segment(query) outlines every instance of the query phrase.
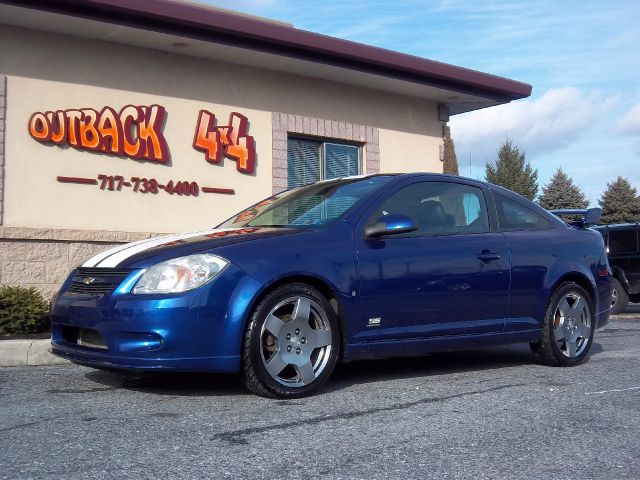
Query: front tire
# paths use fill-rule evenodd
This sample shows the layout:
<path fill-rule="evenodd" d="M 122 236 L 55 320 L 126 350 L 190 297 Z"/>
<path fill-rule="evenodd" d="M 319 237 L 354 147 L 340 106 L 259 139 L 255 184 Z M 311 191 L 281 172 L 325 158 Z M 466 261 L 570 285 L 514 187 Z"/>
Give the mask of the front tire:
<path fill-rule="evenodd" d="M 566 282 L 557 287 L 550 299 L 543 322 L 540 342 L 532 345 L 532 349 L 537 359 L 543 364 L 553 366 L 570 366 L 578 364 L 585 360 L 588 354 L 592 343 L 595 327 L 592 302 L 590 297 L 584 288 L 573 282 Z"/>
<path fill-rule="evenodd" d="M 253 311 L 244 337 L 242 374 L 244 382 L 248 389 L 259 395 L 274 398 L 299 398 L 307 395 L 323 384 L 330 376 L 337 362 L 340 343 L 340 337 L 338 319 L 327 299 L 316 289 L 306 284 L 296 283 L 279 287 L 266 295 Z"/>

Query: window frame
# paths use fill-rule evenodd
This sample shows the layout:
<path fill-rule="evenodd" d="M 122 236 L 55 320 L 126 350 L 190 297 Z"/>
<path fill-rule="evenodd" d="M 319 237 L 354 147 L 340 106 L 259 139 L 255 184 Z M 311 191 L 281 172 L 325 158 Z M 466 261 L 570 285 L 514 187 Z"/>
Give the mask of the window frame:
<path fill-rule="evenodd" d="M 325 144 L 331 144 L 341 146 L 345 146 L 356 147 L 357 151 L 357 172 L 355 175 L 363 175 L 363 150 L 364 144 L 359 142 L 338 139 L 327 137 L 320 137 L 287 132 L 287 169 L 288 167 L 289 140 L 298 140 L 319 143 L 319 177 L 318 181 L 332 180 L 338 178 L 342 178 L 344 177 L 326 178 L 325 174 L 326 170 L 325 156 Z M 310 184 L 296 185 L 289 185 L 289 179 L 287 175 L 287 188 L 293 188 Z"/>

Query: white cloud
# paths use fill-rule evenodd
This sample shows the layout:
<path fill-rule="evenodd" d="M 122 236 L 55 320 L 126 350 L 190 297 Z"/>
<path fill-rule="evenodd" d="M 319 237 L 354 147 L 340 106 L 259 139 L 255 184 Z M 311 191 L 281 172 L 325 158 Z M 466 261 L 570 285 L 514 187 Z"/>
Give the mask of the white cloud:
<path fill-rule="evenodd" d="M 613 129 L 614 133 L 618 133 L 624 135 L 640 135 L 640 102 L 633 107 L 618 121 Z"/>
<path fill-rule="evenodd" d="M 540 97 L 532 100 L 519 101 L 452 117 L 451 122 L 452 135 L 456 144 L 456 150 L 464 154 L 473 151 L 473 156 L 485 159 L 494 157 L 497 150 L 507 136 L 530 156 L 557 150 L 574 143 L 597 122 L 602 118 L 602 114 L 611 108 L 616 102 L 616 97 L 612 96 L 607 97 L 598 92 L 585 92 L 573 87 L 564 87 L 549 90 Z"/>

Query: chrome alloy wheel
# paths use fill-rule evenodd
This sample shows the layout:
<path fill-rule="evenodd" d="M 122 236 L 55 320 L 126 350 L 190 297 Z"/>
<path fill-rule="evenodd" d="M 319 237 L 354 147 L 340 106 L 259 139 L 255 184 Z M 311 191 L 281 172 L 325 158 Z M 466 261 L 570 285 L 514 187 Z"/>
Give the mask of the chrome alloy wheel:
<path fill-rule="evenodd" d="M 276 305 L 268 314 L 261 331 L 261 357 L 266 370 L 273 379 L 282 384 L 289 387 L 302 387 L 310 384 L 323 372 L 331 355 L 332 343 L 332 332 L 328 318 L 323 308 L 313 300 L 307 297 L 297 296 L 285 299 Z"/>
<path fill-rule="evenodd" d="M 587 302 L 580 294 L 571 292 L 566 294 L 558 304 L 555 311 L 554 320 L 554 338 L 561 352 L 567 357 L 574 358 L 580 355 L 586 349 L 590 339 L 592 326 L 590 310 Z"/>

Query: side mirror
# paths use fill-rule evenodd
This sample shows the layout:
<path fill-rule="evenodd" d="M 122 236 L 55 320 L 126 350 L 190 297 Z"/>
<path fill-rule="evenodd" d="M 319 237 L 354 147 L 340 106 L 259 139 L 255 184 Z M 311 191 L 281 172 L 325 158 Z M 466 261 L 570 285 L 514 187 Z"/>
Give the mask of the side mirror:
<path fill-rule="evenodd" d="M 418 229 L 418 226 L 412 218 L 406 215 L 400 214 L 390 214 L 388 215 L 382 216 L 373 224 L 366 226 L 364 233 L 365 237 L 370 238 L 378 238 L 387 235 L 395 235 L 402 234 L 414 231 Z"/>

